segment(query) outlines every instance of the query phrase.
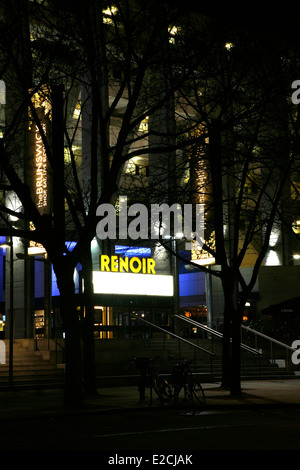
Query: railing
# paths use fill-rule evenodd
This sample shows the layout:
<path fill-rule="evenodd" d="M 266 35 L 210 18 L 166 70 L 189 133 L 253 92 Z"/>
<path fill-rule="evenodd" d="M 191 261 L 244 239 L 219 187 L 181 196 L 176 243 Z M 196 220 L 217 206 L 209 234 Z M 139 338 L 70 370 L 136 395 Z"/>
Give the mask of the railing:
<path fill-rule="evenodd" d="M 197 357 L 196 353 L 200 351 L 205 354 L 209 356 L 209 360 L 210 374 L 213 374 L 213 365 L 212 360 L 215 355 L 215 353 L 202 347 L 195 343 L 172 332 L 162 327 L 148 321 L 143 318 L 138 317 L 139 321 L 153 329 L 160 331 L 164 333 L 164 338 L 169 335 L 174 338 L 178 341 L 179 351 L 179 357 L 180 355 L 180 343 L 184 343 L 193 348 L 194 352 L 194 360 L 193 365 L 197 370 Z M 137 320 L 136 316 L 131 316 Z"/>
<path fill-rule="evenodd" d="M 187 322 L 206 332 L 209 335 L 215 336 L 219 338 L 223 338 L 223 334 L 201 323 L 181 315 L 175 315 L 175 317 L 179 319 Z M 249 346 L 245 344 L 241 343 L 241 348 L 255 355 L 261 355 L 261 351 L 260 350 L 256 348 L 252 348 Z"/>
<path fill-rule="evenodd" d="M 62 330 L 57 330 L 55 333 L 55 338 L 54 336 L 53 340 L 55 344 L 55 359 L 56 365 L 65 363 L 65 347 L 63 339 L 63 334 Z"/>
<path fill-rule="evenodd" d="M 266 341 L 269 345 L 270 350 L 269 353 L 271 363 L 275 363 L 276 362 L 276 358 L 274 356 L 274 347 L 275 345 L 284 350 L 286 365 L 287 370 L 288 370 L 290 361 L 289 362 L 291 352 L 293 352 L 296 350 L 294 348 L 261 332 L 244 325 L 242 325 L 242 330 L 246 331 L 249 335 L 249 333 L 255 336 L 254 337 L 255 346 L 258 350 L 259 349 L 258 338 L 261 338 Z M 266 350 L 264 354 L 267 354 Z"/>
<path fill-rule="evenodd" d="M 152 328 L 157 329 L 165 333 L 166 334 L 171 336 L 177 339 L 177 340 L 185 343 L 196 349 L 198 349 L 207 354 L 211 356 L 216 356 L 213 352 L 206 349 L 176 334 L 144 319 L 139 317 L 138 320 L 139 321 L 146 324 Z M 136 319 L 137 319 L 136 316 L 131 316 Z"/>
<path fill-rule="evenodd" d="M 269 360 L 271 364 L 275 364 L 288 372 L 290 368 L 290 354 L 296 350 L 287 344 L 280 341 L 250 327 L 243 325 L 241 329 L 249 334 L 254 335 L 254 348 L 245 343 L 241 342 L 241 348 L 246 351 L 256 356 L 264 357 Z M 207 334 L 222 338 L 222 333 L 196 321 L 179 315 L 174 316 L 185 321 L 206 332 Z M 259 338 L 265 343 L 260 345 L 258 338 Z M 275 351 L 275 346 L 279 347 Z M 284 359 L 284 363 L 280 362 Z"/>

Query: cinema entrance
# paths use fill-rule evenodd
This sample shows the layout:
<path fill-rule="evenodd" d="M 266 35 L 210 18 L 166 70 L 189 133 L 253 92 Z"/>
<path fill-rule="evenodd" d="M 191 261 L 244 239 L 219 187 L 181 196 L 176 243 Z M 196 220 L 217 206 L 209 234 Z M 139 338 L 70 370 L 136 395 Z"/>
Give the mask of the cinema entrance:
<path fill-rule="evenodd" d="M 172 328 L 173 297 L 155 296 L 144 296 L 124 295 L 116 294 L 112 295 L 102 294 L 95 294 L 95 339 L 149 339 L 158 333 L 149 324 L 154 324 L 167 330 Z"/>

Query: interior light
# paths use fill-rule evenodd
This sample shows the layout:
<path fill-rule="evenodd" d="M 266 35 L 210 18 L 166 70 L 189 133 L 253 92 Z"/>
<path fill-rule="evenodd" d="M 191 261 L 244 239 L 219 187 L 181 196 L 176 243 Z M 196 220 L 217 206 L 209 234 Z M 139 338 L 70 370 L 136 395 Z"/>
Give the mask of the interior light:
<path fill-rule="evenodd" d="M 271 247 L 275 247 L 276 244 L 278 240 L 279 236 L 279 231 L 275 229 L 275 230 L 272 231 L 270 237 L 269 242 L 269 246 Z"/>
<path fill-rule="evenodd" d="M 174 44 L 175 44 L 175 37 L 178 33 L 178 27 L 174 26 L 170 27 L 169 26 L 168 31 L 170 36 L 169 41 L 169 43 Z"/>
<path fill-rule="evenodd" d="M 181 232 L 177 232 L 179 233 L 176 233 L 175 238 L 178 239 L 182 239 L 184 236 L 185 235 Z"/>
<path fill-rule="evenodd" d="M 211 265 L 215 263 L 215 259 L 216 258 L 207 256 L 206 258 L 196 259 L 192 259 L 192 261 L 195 265 L 196 264 L 203 266 L 206 266 Z"/>
<path fill-rule="evenodd" d="M 295 220 L 293 224 L 292 223 L 292 227 L 293 231 L 297 234 L 300 233 L 300 220 Z"/>
<path fill-rule="evenodd" d="M 118 9 L 114 6 L 112 6 L 102 11 L 103 15 L 104 15 L 103 22 L 109 24 L 113 24 L 113 22 L 112 18 L 118 11 Z"/>
<path fill-rule="evenodd" d="M 46 252 L 45 248 L 41 246 L 31 246 L 29 247 L 28 248 L 28 254 L 30 255 L 34 255 L 45 254 Z"/>

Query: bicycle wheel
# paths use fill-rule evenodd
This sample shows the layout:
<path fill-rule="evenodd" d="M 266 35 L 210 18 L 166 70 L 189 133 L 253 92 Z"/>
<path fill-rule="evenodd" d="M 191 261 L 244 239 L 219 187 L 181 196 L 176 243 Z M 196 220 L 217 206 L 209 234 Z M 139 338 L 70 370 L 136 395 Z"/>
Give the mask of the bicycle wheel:
<path fill-rule="evenodd" d="M 176 403 L 179 399 L 180 392 L 184 389 L 181 385 L 175 384 L 173 387 L 172 396 L 173 394 L 174 400 Z"/>
<path fill-rule="evenodd" d="M 200 383 L 201 382 L 194 381 L 194 382 L 191 387 L 191 390 L 193 398 L 195 398 L 199 403 L 204 405 L 205 403 L 205 394 L 203 388 Z"/>
<path fill-rule="evenodd" d="M 157 383 L 158 391 L 159 389 L 159 395 L 163 398 L 161 399 L 165 399 L 169 400 L 172 396 L 172 389 L 171 387 L 165 378 L 161 377 L 159 377 L 159 379 Z"/>

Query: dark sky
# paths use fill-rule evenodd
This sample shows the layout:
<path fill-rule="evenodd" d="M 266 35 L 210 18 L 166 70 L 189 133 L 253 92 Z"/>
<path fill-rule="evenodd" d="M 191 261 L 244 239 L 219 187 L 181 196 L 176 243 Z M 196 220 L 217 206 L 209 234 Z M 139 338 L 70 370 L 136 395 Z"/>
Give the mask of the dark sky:
<path fill-rule="evenodd" d="M 214 0 L 189 0 L 191 2 L 179 0 L 170 0 L 171 4 L 177 3 L 185 8 L 189 5 L 190 9 L 218 19 L 224 21 L 238 25 L 242 28 L 252 29 L 270 37 L 279 38 L 287 38 L 300 43 L 300 1 L 295 2 L 279 0 L 278 2 L 261 0 L 245 1 L 238 1 L 232 2 L 224 0 L 221 3 Z"/>

